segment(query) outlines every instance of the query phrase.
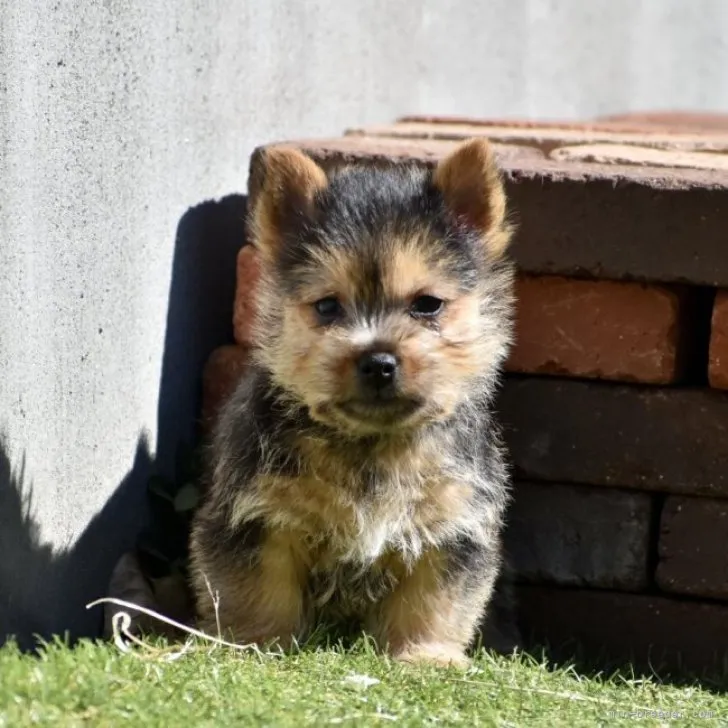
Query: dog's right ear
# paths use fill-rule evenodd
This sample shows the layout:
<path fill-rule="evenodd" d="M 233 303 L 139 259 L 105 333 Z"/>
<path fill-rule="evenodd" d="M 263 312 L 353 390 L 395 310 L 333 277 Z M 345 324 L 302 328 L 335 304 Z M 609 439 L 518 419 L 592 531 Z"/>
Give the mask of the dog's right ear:
<path fill-rule="evenodd" d="M 285 234 L 312 217 L 315 194 L 324 189 L 328 183 L 325 172 L 309 157 L 293 147 L 275 146 L 262 151 L 260 185 L 257 191 L 256 201 L 251 213 L 252 241 L 259 251 L 264 261 L 275 258 Z"/>

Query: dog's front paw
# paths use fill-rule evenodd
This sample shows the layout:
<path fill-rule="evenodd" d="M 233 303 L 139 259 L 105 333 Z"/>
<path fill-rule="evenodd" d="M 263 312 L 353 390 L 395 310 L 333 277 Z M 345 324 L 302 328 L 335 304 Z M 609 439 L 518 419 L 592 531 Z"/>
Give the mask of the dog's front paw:
<path fill-rule="evenodd" d="M 413 644 L 394 654 L 395 659 L 412 664 L 427 664 L 442 667 L 453 667 L 465 669 L 471 664 L 470 660 L 458 645 L 450 645 L 442 643 Z"/>

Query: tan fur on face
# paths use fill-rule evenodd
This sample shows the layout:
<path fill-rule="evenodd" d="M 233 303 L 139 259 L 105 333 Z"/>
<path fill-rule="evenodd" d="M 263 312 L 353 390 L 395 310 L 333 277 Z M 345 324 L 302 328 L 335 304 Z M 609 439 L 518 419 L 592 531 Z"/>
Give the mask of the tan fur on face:
<path fill-rule="evenodd" d="M 431 233 L 425 230 L 419 236 L 408 239 L 389 241 L 389 249 L 382 257 L 385 263 L 382 267 L 382 287 L 388 300 L 409 303 L 418 295 L 434 295 L 447 301 L 453 300 L 458 294 L 458 283 L 446 274 L 445 259 L 441 256 L 434 255 L 427 247 L 427 238 Z"/>
<path fill-rule="evenodd" d="M 402 395 L 426 399 L 425 405 L 404 426 L 418 427 L 424 422 L 447 417 L 477 382 L 479 375 L 500 366 L 509 344 L 510 330 L 502 326 L 503 302 L 491 317 L 487 311 L 491 291 L 509 286 L 509 272 L 499 271 L 466 296 L 459 291 L 459 282 L 447 274 L 448 255 L 426 227 L 405 234 L 384 228 L 378 231 L 376 239 L 361 241 L 362 249 L 370 249 L 369 258 L 361 258 L 349 247 L 333 246 L 314 249 L 312 262 L 302 274 L 295 299 L 280 292 L 273 262 L 287 222 L 295 218 L 301 223 L 315 217 L 314 199 L 328 184 L 325 172 L 312 160 L 296 150 L 277 147 L 266 152 L 263 181 L 253 213 L 253 234 L 264 255 L 255 337 L 264 345 L 255 353 L 259 362 L 272 373 L 277 384 L 307 405 L 313 418 L 359 436 L 380 431 L 380 424 L 353 420 L 336 405 L 351 399 L 356 391 L 355 361 L 373 344 L 402 357 Z M 505 195 L 494 157 L 486 140 L 478 139 L 463 144 L 438 164 L 431 176 L 455 218 L 482 237 L 485 259 L 500 259 L 511 236 L 505 220 Z M 373 255 L 380 260 L 382 295 L 388 313 L 374 320 L 357 317 L 354 312 L 355 302 L 371 294 L 372 279 L 367 270 Z M 433 295 L 446 301 L 446 309 L 436 330 L 408 317 L 407 309 L 416 295 Z M 331 296 L 337 297 L 350 316 L 342 326 L 320 327 L 312 306 L 317 300 Z"/>
<path fill-rule="evenodd" d="M 483 371 L 499 366 L 506 353 L 510 331 L 496 325 L 485 327 L 481 312 L 483 302 L 488 296 L 487 283 L 464 295 L 459 289 L 459 283 L 447 273 L 447 257 L 433 255 L 433 246 L 426 241 L 430 231 L 422 231 L 419 236 L 408 239 L 388 238 L 381 241 L 381 296 L 386 312 L 376 319 L 362 320 L 355 317 L 354 302 L 364 294 L 367 283 L 361 259 L 337 249 L 324 251 L 296 301 L 283 301 L 280 315 L 282 335 L 259 354 L 278 382 L 307 403 L 314 418 L 353 432 L 366 433 L 366 424 L 351 421 L 331 408 L 331 404 L 352 398 L 356 388 L 356 359 L 375 343 L 401 358 L 401 394 L 425 400 L 425 405 L 405 426 L 419 426 L 423 421 L 448 417 Z M 320 327 L 311 304 L 326 296 L 336 296 L 350 315 L 341 326 Z M 418 295 L 432 295 L 445 300 L 445 308 L 435 327 L 409 316 L 408 307 Z"/>

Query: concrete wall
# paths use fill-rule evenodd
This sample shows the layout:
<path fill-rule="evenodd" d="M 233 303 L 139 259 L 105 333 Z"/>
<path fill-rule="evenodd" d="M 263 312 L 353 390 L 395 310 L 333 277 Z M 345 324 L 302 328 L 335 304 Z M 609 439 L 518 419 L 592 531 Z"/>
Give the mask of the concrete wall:
<path fill-rule="evenodd" d="M 648 108 L 728 109 L 728 4 L 721 0 L 426 0 L 419 2 L 297 0 L 0 0 L 0 432 L 4 433 L 0 465 L 0 632 L 93 634 L 100 615 L 84 612 L 83 603 L 103 592 L 111 566 L 144 521 L 144 482 L 152 468 L 169 472 L 177 443 L 190 436 L 197 403 L 199 370 L 209 350 L 228 338 L 234 255 L 241 239 L 247 159 L 254 145 L 281 137 L 334 134 L 349 124 L 385 122 L 403 113 L 570 117 Z"/>

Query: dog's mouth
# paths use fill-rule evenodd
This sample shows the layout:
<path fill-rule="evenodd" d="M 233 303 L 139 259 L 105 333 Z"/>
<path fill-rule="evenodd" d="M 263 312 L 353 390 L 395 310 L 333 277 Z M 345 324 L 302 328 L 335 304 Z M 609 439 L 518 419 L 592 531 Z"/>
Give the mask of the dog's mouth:
<path fill-rule="evenodd" d="M 364 400 L 352 399 L 337 403 L 336 408 L 348 418 L 368 423 L 387 425 L 403 423 L 422 408 L 424 402 L 411 398 L 396 398 L 394 399 L 370 399 Z"/>

